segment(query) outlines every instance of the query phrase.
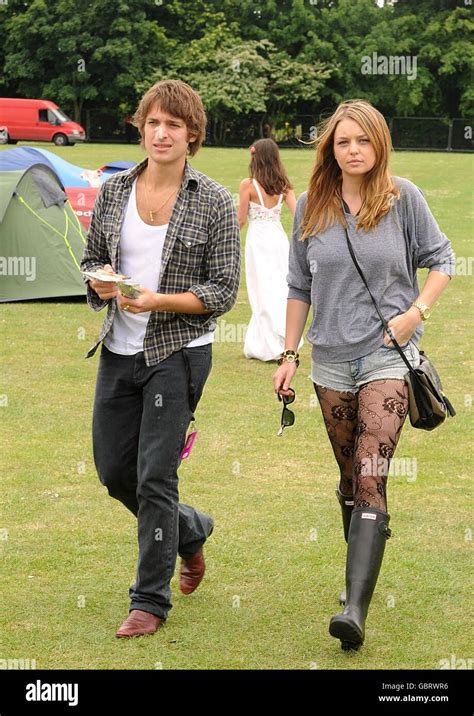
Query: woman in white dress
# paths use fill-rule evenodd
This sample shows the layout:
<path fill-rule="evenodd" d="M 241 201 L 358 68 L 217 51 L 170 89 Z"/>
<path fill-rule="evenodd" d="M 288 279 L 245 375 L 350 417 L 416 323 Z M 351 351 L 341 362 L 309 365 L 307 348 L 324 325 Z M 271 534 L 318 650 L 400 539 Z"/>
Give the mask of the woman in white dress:
<path fill-rule="evenodd" d="M 244 354 L 246 358 L 253 358 L 265 361 L 276 360 L 284 349 L 285 324 L 288 287 L 286 279 L 288 272 L 289 243 L 280 219 L 282 205 L 285 201 L 293 216 L 296 208 L 295 194 L 281 161 L 277 144 L 271 139 L 260 139 L 250 147 L 251 157 L 249 168 L 250 177 L 243 180 L 240 184 L 239 221 L 241 229 L 249 219 L 245 250 L 246 277 L 247 291 L 252 313 L 244 344 Z"/>

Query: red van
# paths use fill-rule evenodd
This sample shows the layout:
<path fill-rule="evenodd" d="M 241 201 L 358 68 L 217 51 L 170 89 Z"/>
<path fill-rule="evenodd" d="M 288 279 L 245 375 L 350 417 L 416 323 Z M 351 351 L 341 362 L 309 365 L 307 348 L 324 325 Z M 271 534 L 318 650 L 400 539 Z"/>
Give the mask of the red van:
<path fill-rule="evenodd" d="M 56 145 L 63 146 L 84 141 L 86 137 L 84 129 L 80 125 L 73 121 L 53 102 L 47 100 L 33 99 L 0 98 L 0 126 L 5 127 L 8 133 L 8 143 L 15 143 L 19 140 L 52 141 Z"/>

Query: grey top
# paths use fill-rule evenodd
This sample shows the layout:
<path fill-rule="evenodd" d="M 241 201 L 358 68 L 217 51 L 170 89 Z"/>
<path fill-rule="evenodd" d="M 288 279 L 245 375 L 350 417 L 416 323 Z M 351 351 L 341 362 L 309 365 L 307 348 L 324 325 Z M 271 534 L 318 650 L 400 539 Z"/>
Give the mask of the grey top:
<path fill-rule="evenodd" d="M 313 361 L 331 363 L 354 360 L 370 353 L 383 345 L 383 328 L 370 297 L 350 257 L 342 224 L 338 222 L 331 227 L 302 241 L 300 227 L 307 199 L 306 191 L 298 198 L 290 248 L 288 283 L 289 287 L 288 298 L 300 300 L 312 305 L 312 321 L 306 337 L 313 346 L 312 355 Z M 450 276 L 454 274 L 455 257 L 449 240 L 441 231 L 420 189 L 408 179 L 393 177 L 401 192 L 399 200 L 394 200 L 392 208 L 370 232 L 356 229 L 356 218 L 344 207 L 350 237 L 354 252 L 384 316 L 387 321 L 399 314 L 406 312 L 418 295 L 417 268 L 426 268 L 443 272 Z M 417 344 L 423 332 L 423 325 L 418 325 L 412 340 Z"/>

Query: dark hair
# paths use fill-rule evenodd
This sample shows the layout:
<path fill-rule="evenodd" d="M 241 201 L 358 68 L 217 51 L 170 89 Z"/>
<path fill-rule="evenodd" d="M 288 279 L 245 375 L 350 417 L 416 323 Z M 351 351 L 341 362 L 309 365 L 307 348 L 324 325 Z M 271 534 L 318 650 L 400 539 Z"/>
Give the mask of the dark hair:
<path fill-rule="evenodd" d="M 201 97 L 187 84 L 180 80 L 162 80 L 154 85 L 144 94 L 134 115 L 132 124 L 138 128 L 141 136 L 141 143 L 143 147 L 143 132 L 146 119 L 151 110 L 157 106 L 164 112 L 181 119 L 185 122 L 188 132 L 196 134 L 196 139 L 189 143 L 189 152 L 191 156 L 195 155 L 205 138 L 206 126 L 207 119 Z"/>
<path fill-rule="evenodd" d="M 272 139 L 267 138 L 258 140 L 251 145 L 251 160 L 249 166 L 250 177 L 256 179 L 268 195 L 286 194 L 293 187 L 287 175 L 284 167 L 281 161 L 277 144 Z"/>

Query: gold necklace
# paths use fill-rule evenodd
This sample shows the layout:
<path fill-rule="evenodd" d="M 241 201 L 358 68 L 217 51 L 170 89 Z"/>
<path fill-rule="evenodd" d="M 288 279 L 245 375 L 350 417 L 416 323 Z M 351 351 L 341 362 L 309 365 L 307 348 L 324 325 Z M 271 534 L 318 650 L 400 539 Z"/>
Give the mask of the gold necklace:
<path fill-rule="evenodd" d="M 147 205 L 147 209 L 149 214 L 150 220 L 153 224 L 154 221 L 153 214 L 158 213 L 168 202 L 173 195 L 178 190 L 175 188 L 162 205 L 160 205 L 158 209 L 154 210 L 150 210 L 148 200 L 148 189 L 146 181 L 146 176 L 144 177 L 145 181 L 145 186 L 147 197 L 146 201 Z"/>

